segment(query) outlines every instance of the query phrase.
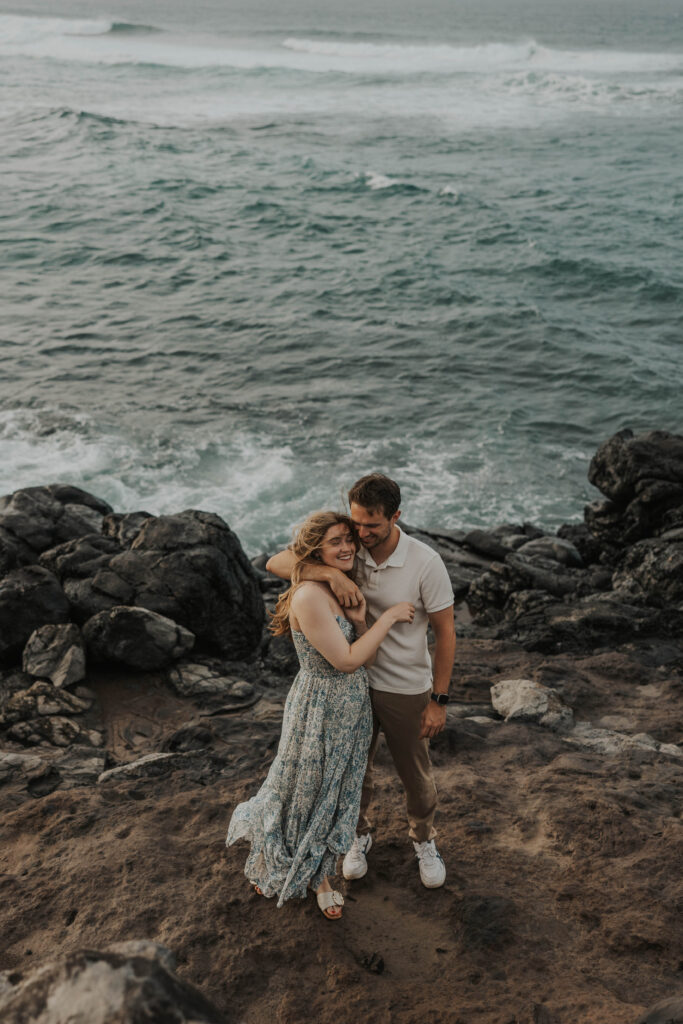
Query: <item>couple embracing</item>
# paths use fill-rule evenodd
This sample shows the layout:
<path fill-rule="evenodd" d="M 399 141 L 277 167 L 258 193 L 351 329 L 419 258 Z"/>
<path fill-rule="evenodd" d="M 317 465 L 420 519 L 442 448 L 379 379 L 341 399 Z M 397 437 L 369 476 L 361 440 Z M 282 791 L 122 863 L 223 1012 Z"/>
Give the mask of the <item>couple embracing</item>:
<path fill-rule="evenodd" d="M 292 584 L 279 600 L 270 628 L 276 635 L 291 634 L 301 667 L 287 697 L 278 752 L 257 795 L 234 810 L 226 843 L 245 837 L 251 845 L 244 872 L 258 894 L 278 898 L 278 907 L 292 897 L 304 898 L 311 889 L 323 914 L 331 920 L 341 916 L 344 899 L 329 883 L 341 855 L 345 879 L 364 877 L 373 833 L 368 813 L 372 792 L 372 765 L 381 729 L 405 790 L 408 822 L 423 884 L 434 889 L 445 883 L 445 866 L 435 846 L 434 817 L 438 800 L 427 745 L 445 726 L 447 697 L 455 650 L 453 592 L 446 569 L 437 553 L 399 529 L 400 491 L 396 483 L 379 473 L 361 478 L 349 491 L 350 517 L 336 512 L 313 513 L 298 530 L 292 546 L 272 557 L 266 567 Z M 427 645 L 427 625 L 431 625 L 436 640 L 433 673 Z"/>

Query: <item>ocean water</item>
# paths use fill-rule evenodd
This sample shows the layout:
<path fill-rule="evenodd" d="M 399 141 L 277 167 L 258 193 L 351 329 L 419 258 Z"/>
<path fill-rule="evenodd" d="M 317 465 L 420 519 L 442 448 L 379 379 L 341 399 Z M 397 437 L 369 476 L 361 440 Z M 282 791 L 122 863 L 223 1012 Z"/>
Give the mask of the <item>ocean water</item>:
<path fill-rule="evenodd" d="M 677 0 L 576 0 L 507 0 L 347 3 L 144 0 L 48 0 L 11 5 L 0 0 L 0 242 L 0 493 L 61 479 L 100 494 L 119 510 L 178 511 L 189 506 L 216 511 L 237 531 L 250 554 L 282 544 L 308 510 L 342 502 L 345 488 L 363 473 L 379 468 L 401 482 L 405 520 L 424 526 L 461 527 L 529 519 L 549 529 L 579 517 L 593 493 L 585 474 L 595 447 L 619 428 L 681 430 L 683 256 L 683 9 Z"/>

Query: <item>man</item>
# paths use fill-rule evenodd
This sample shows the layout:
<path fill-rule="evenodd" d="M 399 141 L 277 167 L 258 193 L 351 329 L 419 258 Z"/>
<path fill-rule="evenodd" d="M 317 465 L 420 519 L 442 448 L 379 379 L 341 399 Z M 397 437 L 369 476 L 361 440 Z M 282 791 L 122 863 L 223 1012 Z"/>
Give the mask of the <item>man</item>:
<path fill-rule="evenodd" d="M 362 878 L 367 870 L 367 854 L 373 844 L 368 809 L 372 794 L 372 768 L 381 729 L 384 733 L 394 764 L 404 786 L 409 827 L 423 884 L 430 889 L 443 885 L 447 871 L 435 844 L 434 818 L 438 799 L 428 749 L 429 739 L 437 735 L 445 726 L 448 692 L 455 651 L 453 592 L 446 568 L 437 552 L 401 531 L 397 523 L 400 516 L 400 490 L 397 483 L 377 472 L 361 478 L 348 493 L 350 512 L 361 543 L 356 562 L 356 578 L 366 600 L 369 617 L 374 622 L 388 606 L 407 600 L 415 606 L 414 622 L 394 626 L 377 653 L 375 663 L 368 669 L 374 724 L 356 838 L 342 865 L 346 879 Z M 327 581 L 342 607 L 356 606 L 361 600 L 358 586 L 342 571 L 325 565 L 310 564 L 303 578 Z M 293 559 L 287 550 L 270 558 L 266 569 L 283 578 L 290 578 Z M 427 624 L 432 626 L 435 642 L 433 673 L 427 645 Z"/>

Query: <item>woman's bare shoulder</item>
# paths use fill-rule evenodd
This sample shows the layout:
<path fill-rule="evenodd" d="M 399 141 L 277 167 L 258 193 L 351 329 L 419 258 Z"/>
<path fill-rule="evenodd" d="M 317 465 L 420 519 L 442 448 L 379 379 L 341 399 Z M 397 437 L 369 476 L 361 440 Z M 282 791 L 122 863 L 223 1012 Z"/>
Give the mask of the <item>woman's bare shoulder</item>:
<path fill-rule="evenodd" d="M 327 584 L 316 581 L 303 581 L 296 589 L 292 597 L 290 607 L 295 610 L 308 607 L 318 604 L 325 599 L 329 604 L 330 596 L 330 591 Z"/>

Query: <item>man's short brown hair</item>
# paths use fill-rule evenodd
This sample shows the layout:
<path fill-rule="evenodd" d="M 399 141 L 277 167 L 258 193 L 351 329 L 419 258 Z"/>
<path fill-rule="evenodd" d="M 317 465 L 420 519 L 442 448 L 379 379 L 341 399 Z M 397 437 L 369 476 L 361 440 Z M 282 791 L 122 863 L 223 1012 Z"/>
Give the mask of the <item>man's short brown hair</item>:
<path fill-rule="evenodd" d="M 373 473 L 360 478 L 351 488 L 348 493 L 349 503 L 355 503 L 369 510 L 377 510 L 382 511 L 386 518 L 390 518 L 399 510 L 401 497 L 399 485 L 394 481 L 380 473 Z"/>

